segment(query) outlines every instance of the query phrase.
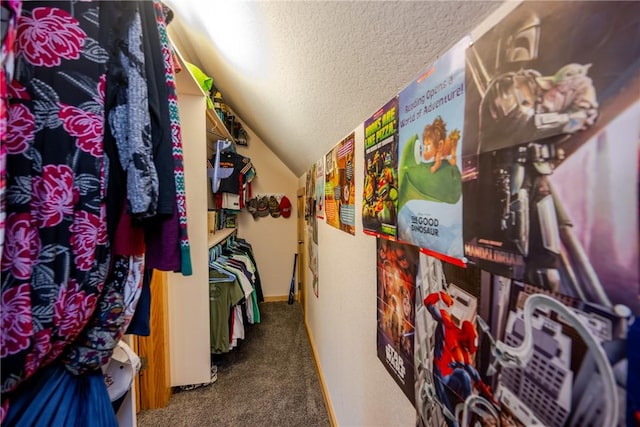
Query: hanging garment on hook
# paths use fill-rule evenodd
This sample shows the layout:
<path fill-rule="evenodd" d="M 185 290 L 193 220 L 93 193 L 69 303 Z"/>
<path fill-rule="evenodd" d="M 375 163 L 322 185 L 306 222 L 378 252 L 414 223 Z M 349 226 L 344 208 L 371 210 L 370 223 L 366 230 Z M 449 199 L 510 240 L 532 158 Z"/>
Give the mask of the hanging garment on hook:
<path fill-rule="evenodd" d="M 220 156 L 221 152 L 231 147 L 231 142 L 229 141 L 218 140 L 216 144 L 216 148 L 215 159 L 212 169 L 208 169 L 207 174 L 211 180 L 212 188 L 212 192 L 217 193 L 220 186 L 221 179 L 228 178 L 233 172 L 233 168 L 220 168 Z"/>

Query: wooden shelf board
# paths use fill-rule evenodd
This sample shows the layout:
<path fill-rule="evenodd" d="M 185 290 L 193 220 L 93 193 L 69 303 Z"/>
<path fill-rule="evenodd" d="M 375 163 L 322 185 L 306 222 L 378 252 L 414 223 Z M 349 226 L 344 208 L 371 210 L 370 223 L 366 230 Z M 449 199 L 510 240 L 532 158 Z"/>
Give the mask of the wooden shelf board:
<path fill-rule="evenodd" d="M 218 134 L 217 136 L 222 137 L 216 139 L 227 139 L 235 143 L 235 141 L 229 131 L 219 118 L 215 111 L 207 109 L 206 114 L 208 120 L 213 126 L 212 131 Z M 212 137 L 217 137 L 214 135 L 208 130 L 208 134 Z"/>
<path fill-rule="evenodd" d="M 208 248 L 210 249 L 217 244 L 221 242 L 236 231 L 236 228 L 223 228 L 225 229 L 217 230 L 214 234 L 210 234 L 208 238 Z"/>

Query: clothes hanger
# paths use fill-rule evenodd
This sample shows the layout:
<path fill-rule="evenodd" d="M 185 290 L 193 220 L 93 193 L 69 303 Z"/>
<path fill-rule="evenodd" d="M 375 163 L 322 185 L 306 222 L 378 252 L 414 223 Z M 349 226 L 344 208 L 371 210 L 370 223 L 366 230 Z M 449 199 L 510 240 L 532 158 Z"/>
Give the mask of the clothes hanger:
<path fill-rule="evenodd" d="M 217 152 L 223 152 L 227 150 L 231 147 L 232 143 L 230 140 L 226 139 L 219 139 L 216 144 L 216 148 Z"/>
<path fill-rule="evenodd" d="M 209 268 L 213 269 L 226 277 L 214 278 L 209 278 L 209 282 L 217 283 L 220 282 L 232 282 L 236 280 L 236 276 L 232 273 L 226 270 L 218 261 L 218 257 L 215 252 L 216 246 L 210 250 Z"/>
<path fill-rule="evenodd" d="M 208 174 L 211 179 L 212 189 L 213 194 L 217 192 L 219 188 L 221 179 L 228 178 L 233 173 L 233 169 L 220 167 L 220 154 L 232 146 L 232 142 L 228 140 L 218 140 L 216 143 L 215 158 L 213 166 L 213 169 L 210 173 L 208 169 Z"/>
<path fill-rule="evenodd" d="M 224 276 L 219 278 L 213 278 L 213 281 L 218 282 L 224 282 L 229 283 L 238 279 L 235 274 L 224 267 L 226 266 L 221 265 L 215 260 L 209 267 Z M 212 281 L 211 277 L 209 281 Z"/>
<path fill-rule="evenodd" d="M 212 135 L 213 135 L 218 138 L 221 138 L 226 139 L 225 136 L 215 130 L 215 128 L 211 128 L 213 129 L 207 129 L 207 132 Z"/>
<path fill-rule="evenodd" d="M 217 246 L 216 244 L 217 256 L 217 260 L 216 260 L 221 266 L 224 262 L 228 261 L 228 257 L 223 252 L 223 248 L 224 250 L 223 244 L 218 244 Z"/>

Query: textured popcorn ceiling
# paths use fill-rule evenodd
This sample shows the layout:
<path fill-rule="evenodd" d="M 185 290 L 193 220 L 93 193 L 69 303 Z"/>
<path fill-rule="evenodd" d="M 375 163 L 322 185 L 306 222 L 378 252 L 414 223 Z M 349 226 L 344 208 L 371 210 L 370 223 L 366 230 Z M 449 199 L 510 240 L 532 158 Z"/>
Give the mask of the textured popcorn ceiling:
<path fill-rule="evenodd" d="M 353 1 L 239 2 L 227 0 L 222 2 L 174 0 L 167 2 L 177 14 L 169 28 L 171 37 L 184 56 L 214 78 L 214 83 L 222 93 L 225 101 L 298 177 L 346 135 L 417 77 L 440 55 L 500 6 L 501 2 L 459 1 L 382 2 L 376 1 Z"/>

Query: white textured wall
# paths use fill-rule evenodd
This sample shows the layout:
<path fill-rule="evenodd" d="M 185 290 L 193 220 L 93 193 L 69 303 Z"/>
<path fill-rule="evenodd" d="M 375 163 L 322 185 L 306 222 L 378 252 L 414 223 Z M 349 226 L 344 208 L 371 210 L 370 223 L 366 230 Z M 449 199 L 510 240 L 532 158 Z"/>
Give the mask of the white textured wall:
<path fill-rule="evenodd" d="M 311 286 L 307 286 L 307 316 L 325 380 L 328 387 L 335 416 L 340 426 L 409 426 L 415 423 L 414 409 L 376 356 L 376 238 L 362 233 L 361 204 L 357 200 L 356 215 L 356 234 L 353 236 L 328 225 L 325 220 L 318 220 L 319 299 L 315 297 Z M 364 153 L 363 124 L 355 129 L 356 140 L 356 194 L 362 194 Z"/>
<path fill-rule="evenodd" d="M 263 143 L 247 125 L 242 125 L 249 134 L 249 143 L 248 147 L 237 146 L 237 152 L 242 155 L 250 157 L 258 175 L 252 183 L 252 191 L 254 195 L 261 194 L 286 194 L 292 205 L 292 212 L 289 218 L 274 218 L 270 216 L 255 218 L 244 210 L 238 216 L 239 221 L 238 235 L 251 243 L 259 270 L 264 296 L 288 296 L 293 260 L 293 254 L 297 251 L 296 202 L 297 178 L 277 156 Z"/>
<path fill-rule="evenodd" d="M 415 423 L 414 409 L 376 356 L 376 239 L 362 233 L 361 206 L 358 200 L 356 210 L 356 235 L 352 236 L 326 224 L 325 220 L 318 220 L 319 299 L 314 296 L 311 286 L 307 286 L 307 317 L 336 418 L 340 426 L 409 426 Z M 363 124 L 355 128 L 356 142 L 356 194 L 362 194 L 363 178 Z"/>
<path fill-rule="evenodd" d="M 376 271 L 375 260 L 376 242 L 374 237 L 362 233 L 361 200 L 356 198 L 356 235 L 352 236 L 328 225 L 324 220 L 318 220 L 319 299 L 315 297 L 310 283 L 306 285 L 307 319 L 319 359 L 319 366 L 328 389 L 336 420 L 341 427 L 362 426 L 415 426 L 415 410 L 379 360 L 376 353 Z M 364 146 L 363 139 L 363 124 L 359 123 L 356 129 L 356 194 L 362 195 Z M 519 3 L 507 2 L 472 32 L 469 28 L 473 37 L 478 37 Z M 298 186 L 305 186 L 305 175 L 298 179 Z"/>

